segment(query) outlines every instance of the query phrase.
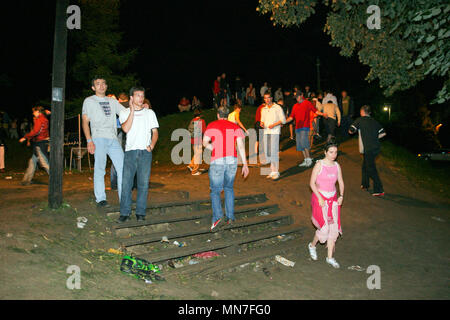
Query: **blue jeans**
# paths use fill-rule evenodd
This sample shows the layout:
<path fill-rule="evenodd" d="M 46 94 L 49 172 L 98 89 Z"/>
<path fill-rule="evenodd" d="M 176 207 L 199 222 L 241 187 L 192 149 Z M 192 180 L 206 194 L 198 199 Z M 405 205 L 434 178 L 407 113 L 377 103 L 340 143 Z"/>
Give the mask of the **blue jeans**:
<path fill-rule="evenodd" d="M 222 218 L 223 214 L 220 196 L 222 189 L 225 193 L 225 205 L 226 215 L 228 219 L 234 220 L 234 191 L 233 187 L 237 168 L 237 158 L 233 157 L 227 157 L 223 158 L 217 159 L 210 164 L 209 173 L 211 202 L 213 214 L 212 221 L 213 223 Z"/>
<path fill-rule="evenodd" d="M 94 166 L 94 193 L 96 198 L 96 202 L 98 203 L 106 199 L 105 186 L 104 178 L 106 170 L 107 155 L 110 157 L 117 172 L 118 191 L 119 201 L 120 201 L 122 185 L 122 181 L 123 161 L 124 155 L 122 147 L 116 139 L 100 138 L 92 138 L 95 145 L 95 150 L 94 157 L 95 161 Z"/>
<path fill-rule="evenodd" d="M 32 179 L 35 173 L 38 163 L 39 163 L 42 168 L 49 174 L 49 166 L 48 153 L 44 151 L 47 149 L 48 151 L 48 142 L 45 143 L 35 144 L 33 148 L 34 148 L 34 152 L 31 158 L 29 159 L 28 166 L 24 174 L 24 176 L 22 182 L 31 182 Z M 40 149 L 43 148 L 44 150 Z"/>
<path fill-rule="evenodd" d="M 137 175 L 137 188 L 136 211 L 136 215 L 146 216 L 146 212 L 149 182 L 151 170 L 152 153 L 145 150 L 131 150 L 125 152 L 123 171 L 123 179 L 121 200 L 120 207 L 120 216 L 131 216 L 132 191 L 133 183 L 135 175 Z"/>

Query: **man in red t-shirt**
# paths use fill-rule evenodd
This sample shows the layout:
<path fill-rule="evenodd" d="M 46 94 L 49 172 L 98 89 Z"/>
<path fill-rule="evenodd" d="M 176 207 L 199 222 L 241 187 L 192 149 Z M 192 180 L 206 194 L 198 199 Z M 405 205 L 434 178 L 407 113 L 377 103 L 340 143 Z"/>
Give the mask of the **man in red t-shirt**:
<path fill-rule="evenodd" d="M 219 101 L 220 87 L 220 81 L 221 77 L 219 75 L 215 81 L 214 80 L 213 88 L 213 92 L 215 104 L 216 107 L 218 107 L 220 103 Z"/>
<path fill-rule="evenodd" d="M 252 158 L 257 157 L 259 149 L 260 131 L 265 129 L 262 127 L 261 126 L 261 110 L 265 105 L 263 102 L 257 109 L 255 116 L 255 123 L 254 128 L 256 132 L 256 141 L 254 150 L 254 154 L 251 156 L 250 157 Z M 255 162 L 249 162 L 253 164 Z"/>
<path fill-rule="evenodd" d="M 221 223 L 223 216 L 220 195 L 223 189 L 225 192 L 225 207 L 228 224 L 232 224 L 235 219 L 234 214 L 234 191 L 233 187 L 238 163 L 236 145 L 237 144 L 240 156 L 243 162 L 242 174 L 245 179 L 248 176 L 249 170 L 247 165 L 244 141 L 245 136 L 241 128 L 237 125 L 227 120 L 229 109 L 225 107 L 219 107 L 217 115 L 218 120 L 212 122 L 208 125 L 203 138 L 203 146 L 212 151 L 209 172 L 211 205 L 213 213 L 211 231 L 216 231 Z"/>
<path fill-rule="evenodd" d="M 312 160 L 310 157 L 309 149 L 310 149 L 309 137 L 310 125 L 311 122 L 310 117 L 311 112 L 318 115 L 325 116 L 325 114 L 317 110 L 313 104 L 309 101 L 304 98 L 303 94 L 299 94 L 297 97 L 297 102 L 293 107 L 290 116 L 285 120 L 288 122 L 294 119 L 295 121 L 296 144 L 296 148 L 300 157 L 300 152 L 302 152 L 304 157 L 304 161 L 298 166 L 304 167 L 308 167 L 312 165 Z"/>

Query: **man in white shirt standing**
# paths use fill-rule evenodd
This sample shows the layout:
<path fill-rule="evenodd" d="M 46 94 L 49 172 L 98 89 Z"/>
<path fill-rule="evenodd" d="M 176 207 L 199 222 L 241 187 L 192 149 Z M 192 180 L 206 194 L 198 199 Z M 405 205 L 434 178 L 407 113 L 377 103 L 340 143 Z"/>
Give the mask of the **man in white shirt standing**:
<path fill-rule="evenodd" d="M 111 159 L 117 171 L 118 189 L 119 201 L 121 197 L 123 160 L 124 154 L 121 145 L 118 140 L 116 117 L 121 111 L 125 109 L 118 101 L 105 95 L 107 88 L 106 80 L 100 76 L 96 76 L 92 81 L 92 90 L 96 93 L 85 99 L 83 104 L 82 113 L 82 126 L 87 142 L 87 148 L 89 153 L 94 155 L 95 162 L 94 167 L 94 193 L 98 207 L 109 207 L 108 202 L 106 200 L 105 185 L 104 180 L 107 157 L 107 154 Z"/>
<path fill-rule="evenodd" d="M 153 110 L 144 108 L 145 89 L 141 87 L 134 87 L 130 89 L 129 108 L 120 112 L 119 117 L 122 126 L 122 130 L 127 134 L 126 140 L 123 170 L 123 181 L 121 198 L 119 224 L 126 221 L 130 218 L 131 212 L 133 178 L 137 173 L 137 188 L 136 211 L 137 222 L 145 220 L 148 194 L 149 181 L 151 169 L 152 153 L 158 139 L 158 131 L 159 125 L 155 114 Z"/>
<path fill-rule="evenodd" d="M 264 150 L 266 161 L 270 162 L 271 173 L 266 177 L 274 180 L 278 179 L 280 175 L 279 170 L 279 140 L 281 128 L 281 124 L 285 124 L 286 120 L 285 115 L 282 109 L 279 105 L 272 102 L 272 98 L 270 93 L 266 92 L 263 97 L 265 106 L 261 110 L 261 125 L 264 129 Z"/>

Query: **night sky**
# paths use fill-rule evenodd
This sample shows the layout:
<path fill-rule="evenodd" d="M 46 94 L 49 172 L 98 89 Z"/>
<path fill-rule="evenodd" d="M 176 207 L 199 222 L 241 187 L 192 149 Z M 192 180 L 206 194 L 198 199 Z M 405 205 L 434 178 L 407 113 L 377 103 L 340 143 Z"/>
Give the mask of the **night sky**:
<path fill-rule="evenodd" d="M 346 58 L 339 55 L 339 49 L 329 46 L 330 37 L 323 32 L 326 16 L 324 8 L 319 6 L 315 15 L 299 28 L 274 27 L 267 16 L 260 15 L 256 10 L 258 0 L 244 1 L 240 0 L 226 1 L 170 1 L 157 5 L 152 1 L 140 1 L 122 0 L 120 28 L 123 32 L 122 48 L 139 48 L 138 55 L 127 71 L 137 73 L 140 82 L 148 91 L 148 95 L 158 114 L 161 115 L 177 111 L 176 105 L 181 97 L 197 95 L 207 106 L 211 105 L 211 89 L 214 79 L 224 71 L 232 84 L 236 76 L 240 76 L 246 86 L 251 81 L 257 86 L 257 93 L 263 81 L 267 81 L 272 88 L 309 84 L 314 91 L 317 82 L 316 69 L 316 58 L 320 57 L 321 89 L 332 88 L 336 93 L 345 88 L 355 97 L 369 86 L 376 88 L 376 84 L 369 85 L 364 79 L 369 69 L 360 64 L 356 57 Z M 1 72 L 4 85 L 2 85 L 3 96 L 1 109 L 18 116 L 29 113 L 31 107 L 41 100 L 49 100 L 51 89 L 51 78 L 55 1 L 28 1 L 18 0 L 4 13 L 1 24 L 3 36 L 1 58 L 5 62 Z M 72 50 L 68 55 L 68 64 L 76 52 Z M 77 96 L 68 86 L 68 95 Z"/>

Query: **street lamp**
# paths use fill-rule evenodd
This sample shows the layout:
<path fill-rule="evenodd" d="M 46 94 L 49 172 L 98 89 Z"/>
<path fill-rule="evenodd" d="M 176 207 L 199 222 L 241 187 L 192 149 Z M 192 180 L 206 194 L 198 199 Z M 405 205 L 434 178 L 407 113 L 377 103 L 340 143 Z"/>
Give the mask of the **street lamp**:
<path fill-rule="evenodd" d="M 384 104 L 383 110 L 386 112 L 388 112 L 388 118 L 390 122 L 391 110 L 391 105 L 386 104 L 385 106 Z"/>

